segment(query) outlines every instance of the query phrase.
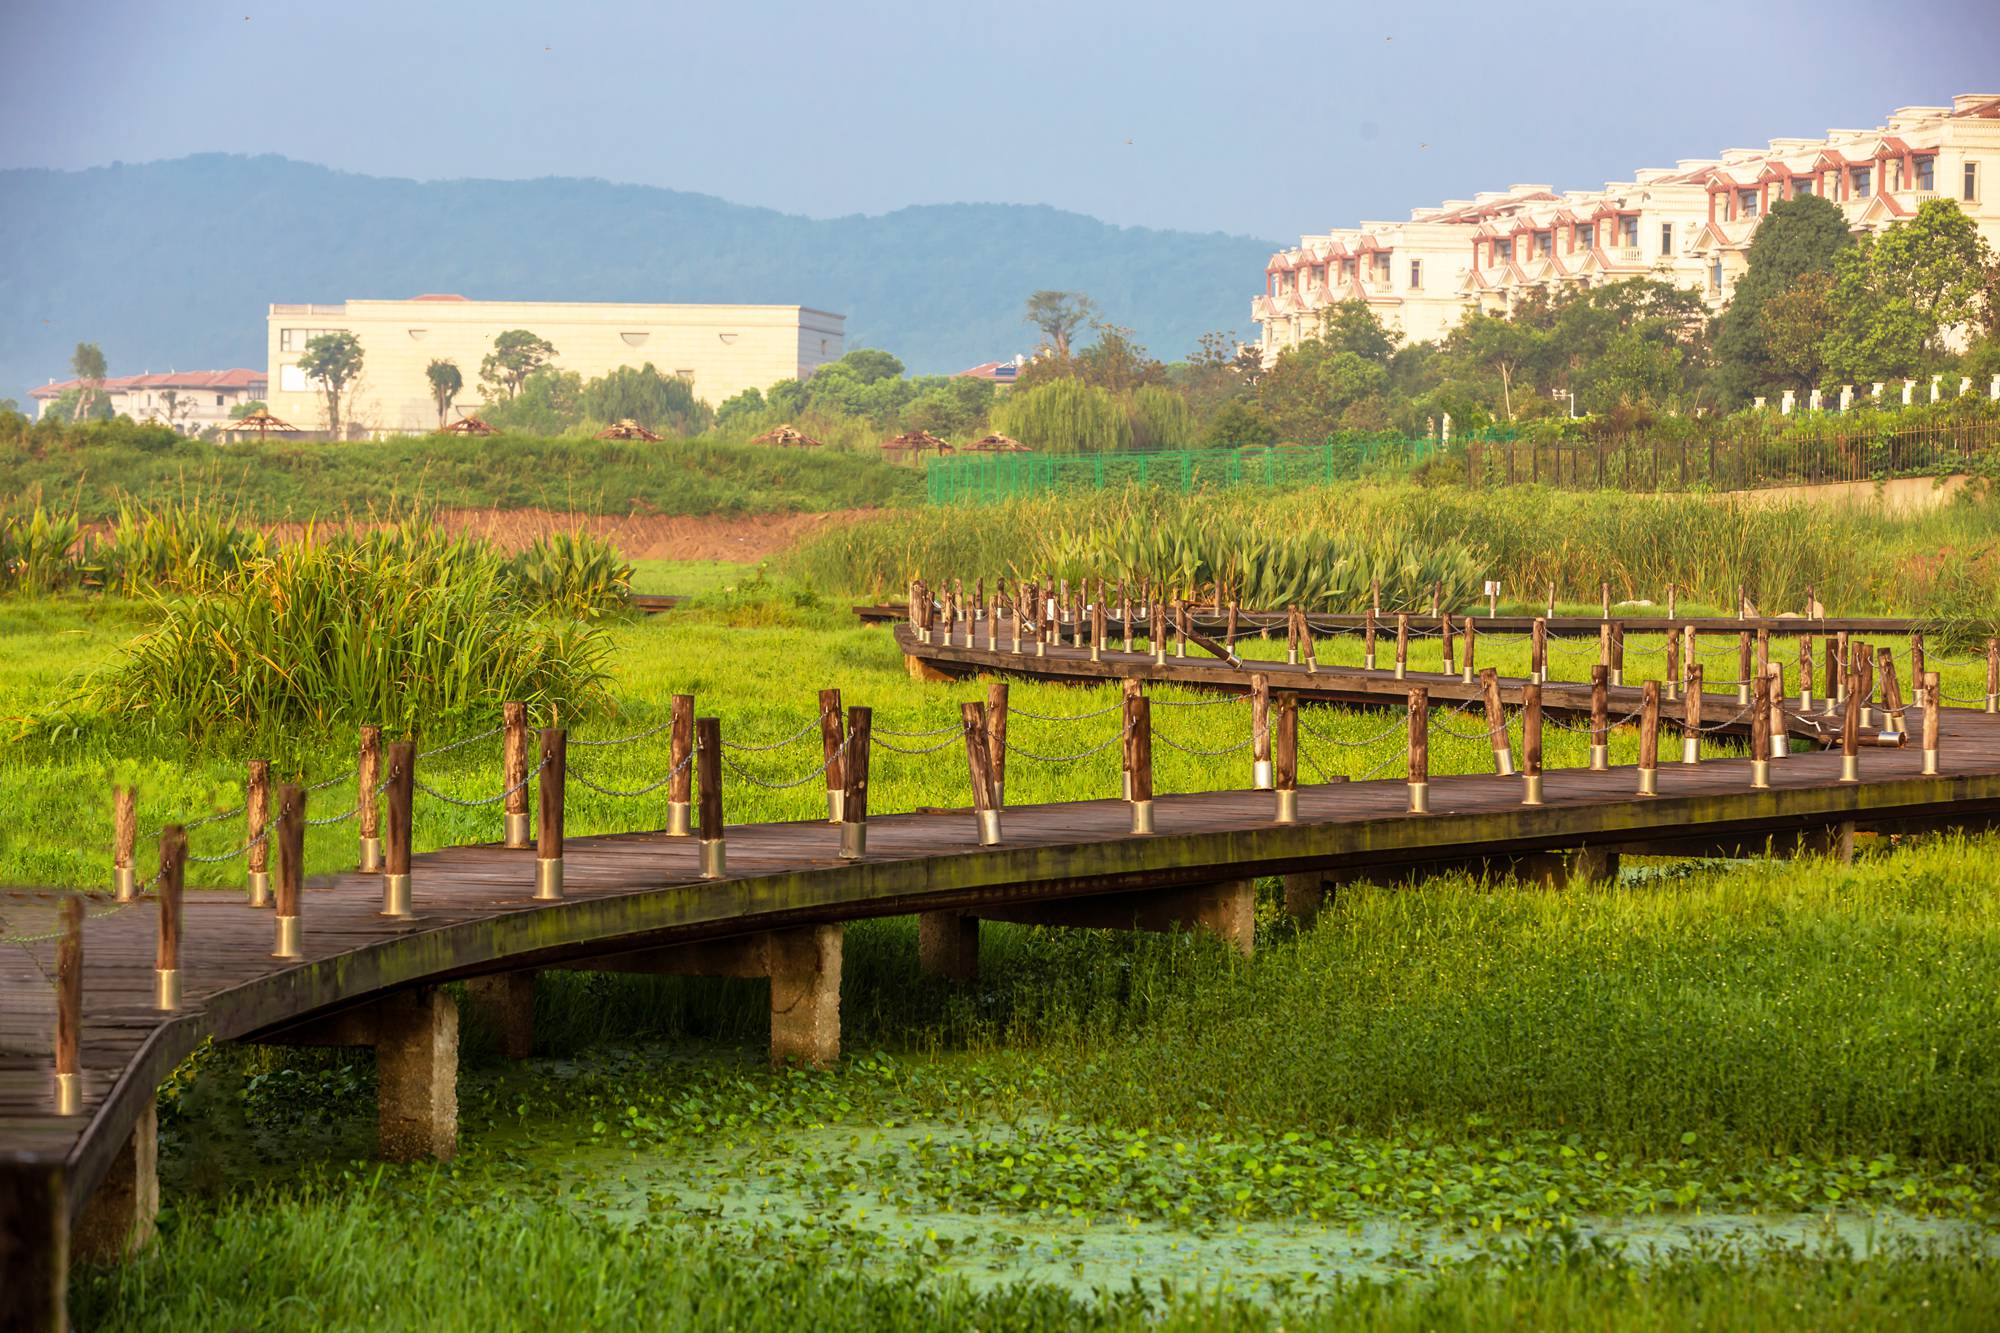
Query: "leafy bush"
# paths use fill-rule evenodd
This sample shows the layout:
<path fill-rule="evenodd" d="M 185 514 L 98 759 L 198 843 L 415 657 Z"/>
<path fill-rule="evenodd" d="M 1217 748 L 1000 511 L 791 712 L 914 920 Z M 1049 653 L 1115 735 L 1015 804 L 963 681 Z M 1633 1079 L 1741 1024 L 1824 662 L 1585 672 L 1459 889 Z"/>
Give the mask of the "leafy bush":
<path fill-rule="evenodd" d="M 633 568 L 610 541 L 592 533 L 553 533 L 537 538 L 528 549 L 509 562 L 508 572 L 513 585 L 524 597 L 539 605 L 587 617 L 627 605 Z"/>

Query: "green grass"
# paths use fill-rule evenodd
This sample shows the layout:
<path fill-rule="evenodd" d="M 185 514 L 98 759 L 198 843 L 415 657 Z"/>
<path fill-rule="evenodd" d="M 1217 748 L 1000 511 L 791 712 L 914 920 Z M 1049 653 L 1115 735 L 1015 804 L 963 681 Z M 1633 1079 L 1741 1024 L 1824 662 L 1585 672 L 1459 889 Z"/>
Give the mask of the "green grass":
<path fill-rule="evenodd" d="M 402 512 L 415 505 L 437 508 L 547 509 L 592 513 L 729 514 L 809 512 L 916 502 L 922 497 L 922 473 L 865 454 L 672 440 L 650 444 L 503 435 L 485 438 L 429 437 L 346 443 L 235 443 L 225 446 L 166 438 L 166 432 L 103 429 L 76 447 L 0 447 L 0 494 L 79 510 L 87 520 L 114 519 L 122 502 L 172 497 L 257 522 Z"/>

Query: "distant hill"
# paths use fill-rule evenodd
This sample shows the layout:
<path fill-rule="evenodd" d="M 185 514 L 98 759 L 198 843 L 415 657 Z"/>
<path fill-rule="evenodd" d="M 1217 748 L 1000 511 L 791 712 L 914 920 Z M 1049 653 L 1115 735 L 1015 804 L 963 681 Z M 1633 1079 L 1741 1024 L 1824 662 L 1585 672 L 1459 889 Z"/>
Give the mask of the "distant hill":
<path fill-rule="evenodd" d="M 678 191 L 577 179 L 421 182 L 347 174 L 284 158 L 213 155 L 78 171 L 0 170 L 0 396 L 20 396 L 49 377 L 64 377 L 76 341 L 101 342 L 113 373 L 264 365 L 266 304 L 455 292 L 474 298 L 799 303 L 846 314 L 849 345 L 885 347 L 918 372 L 946 372 L 1029 349 L 1032 336 L 1019 317 L 1025 295 L 1042 287 L 1083 291 L 1165 360 L 1184 356 L 1210 328 L 1253 335 L 1247 309 L 1273 245 L 1256 238 L 1120 227 L 1045 206 L 954 204 L 820 221 Z"/>

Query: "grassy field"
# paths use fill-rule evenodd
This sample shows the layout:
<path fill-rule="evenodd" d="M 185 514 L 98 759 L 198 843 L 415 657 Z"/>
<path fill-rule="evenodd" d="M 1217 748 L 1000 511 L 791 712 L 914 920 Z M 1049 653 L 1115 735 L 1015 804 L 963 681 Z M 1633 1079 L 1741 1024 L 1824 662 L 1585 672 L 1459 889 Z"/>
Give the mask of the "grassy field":
<path fill-rule="evenodd" d="M 2000 839 L 1871 845 L 1858 863 L 1633 864 L 1621 881 L 1552 890 L 1444 878 L 1412 890 L 1354 885 L 1304 929 L 1261 887 L 1255 960 L 1244 962 L 1206 938 L 982 926 L 981 982 L 959 989 L 920 976 L 910 919 L 857 923 L 846 931 L 842 1066 L 824 1075 L 763 1069 L 765 999 L 757 983 L 550 973 L 538 987 L 536 1059 L 508 1066 L 471 1030 L 460 1084 L 462 1153 L 449 1169 L 371 1163 L 373 1060 L 347 1052 L 203 1051 L 163 1092 L 162 1242 L 136 1263 L 78 1272 L 72 1295 L 82 1327 L 435 1327 L 438 1309 L 491 1328 L 650 1322 L 701 1327 L 1607 1327 L 1990 1327 L 2000 1303 Z M 608 706 L 568 720 L 576 737 L 614 737 L 658 725 L 671 692 L 690 691 L 736 743 L 777 743 L 812 720 L 822 685 L 875 708 L 877 732 L 915 749 L 981 686 L 911 681 L 884 630 L 857 626 L 842 604 L 736 567 L 640 570 L 699 595 L 689 610 L 609 622 Z M 225 729 L 195 745 L 124 724 L 55 731 L 40 723 L 158 615 L 146 601 L 71 595 L 6 601 L 0 623 L 0 715 L 26 730 L 0 754 L 0 882 L 99 885 L 108 880 L 109 782 L 139 783 L 142 827 L 236 805 L 248 739 Z M 1114 753 L 1049 763 L 1110 738 L 1113 691 L 1014 683 L 1010 802 L 1116 794 Z M 1306 770 L 1400 778 L 1401 717 L 1310 709 Z M 884 811 L 965 803 L 963 758 L 877 754 L 870 805 Z M 1156 691 L 1158 733 L 1195 750 L 1243 741 L 1247 709 Z M 603 786 L 637 788 L 665 772 L 664 737 L 571 757 Z M 425 781 L 464 798 L 499 789 L 497 742 L 485 739 L 427 763 Z M 1206 758 L 1158 747 L 1160 791 L 1245 786 L 1248 753 Z M 659 826 L 656 798 L 612 799 L 570 784 L 572 834 Z M 730 778 L 730 820 L 824 817 L 818 785 L 770 792 Z M 1490 771 L 1490 748 L 1472 716 L 1434 716 L 1433 772 Z M 495 815 L 418 801 L 418 848 L 494 837 Z M 351 741 L 323 733 L 270 757 L 315 782 L 349 768 Z M 815 768 L 817 744 L 737 756 L 772 781 Z M 308 866 L 317 874 L 352 864 L 351 830 L 312 830 Z M 1551 728 L 1550 768 L 1584 764 L 1587 736 Z M 1581 679 L 1596 644 L 1556 642 L 1554 675 Z M 1480 662 L 1519 673 L 1527 644 L 1489 635 Z M 192 867 L 199 892 L 240 892 L 239 865 Z M 241 824 L 228 818 L 195 833 L 197 854 L 234 847 Z M 1948 692 L 1984 691 L 1982 669 L 1949 664 Z M 1628 678 L 1661 661 L 1660 643 L 1634 637 Z M 1358 639 L 1324 642 L 1322 661 L 1359 661 Z M 340 783 L 313 798 L 316 817 L 354 798 Z M 1613 735 L 1615 762 L 1637 750 L 1629 727 Z M 1437 641 L 1418 640 L 1412 662 L 1435 666 Z"/>

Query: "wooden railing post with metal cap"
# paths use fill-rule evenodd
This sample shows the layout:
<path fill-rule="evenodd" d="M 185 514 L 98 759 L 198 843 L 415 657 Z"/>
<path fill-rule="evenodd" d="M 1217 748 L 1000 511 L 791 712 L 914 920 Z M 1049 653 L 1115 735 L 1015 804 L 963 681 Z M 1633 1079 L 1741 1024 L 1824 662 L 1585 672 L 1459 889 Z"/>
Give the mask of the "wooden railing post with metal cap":
<path fill-rule="evenodd" d="M 1400 611 L 1397 615 L 1397 635 L 1394 668 L 1394 678 L 1399 680 L 1407 678 L 1407 669 L 1409 634 L 1409 613 Z"/>
<path fill-rule="evenodd" d="M 388 818 L 386 833 L 382 916 L 404 919 L 412 915 L 411 858 L 413 846 L 414 772 L 417 751 L 414 741 L 405 739 L 392 742 L 388 748 L 388 774 L 386 788 Z"/>
<path fill-rule="evenodd" d="M 1165 667 L 1170 646 L 1170 624 L 1166 600 L 1162 597 L 1152 602 L 1149 612 L 1149 637 L 1156 665 Z"/>
<path fill-rule="evenodd" d="M 1376 670 L 1377 610 L 1371 606 L 1365 614 L 1364 625 L 1364 669 L 1371 671 Z"/>
<path fill-rule="evenodd" d="M 1274 788 L 1276 795 L 1275 823 L 1284 824 L 1297 823 L 1298 727 L 1298 699 L 1295 693 L 1287 691 L 1277 697 L 1277 731 L 1275 745 L 1275 761 Z"/>
<path fill-rule="evenodd" d="M 1408 690 L 1408 766 L 1406 778 L 1408 793 L 1408 812 L 1414 814 L 1429 813 L 1428 729 L 1429 725 L 1428 688 L 1417 684 Z"/>
<path fill-rule="evenodd" d="M 1670 626 L 1666 635 L 1666 669 L 1665 694 L 1668 699 L 1677 699 L 1680 695 L 1682 671 L 1681 633 Z"/>
<path fill-rule="evenodd" d="M 669 836 L 686 837 L 693 833 L 692 810 L 694 779 L 695 698 L 688 694 L 675 694 L 670 698 L 669 753 L 670 769 L 668 815 L 666 832 Z"/>
<path fill-rule="evenodd" d="M 1737 703 L 1740 708 L 1750 704 L 1752 696 L 1751 686 L 1752 678 L 1752 635 L 1747 631 L 1740 631 L 1738 635 L 1737 676 Z"/>
<path fill-rule="evenodd" d="M 1268 674 L 1257 672 L 1251 674 L 1251 715 L 1253 766 L 1252 782 L 1253 790 L 1269 790 L 1273 788 L 1272 744 L 1270 726 L 1270 691 Z"/>
<path fill-rule="evenodd" d="M 1126 697 L 1124 743 L 1128 776 L 1132 835 L 1145 835 L 1154 833 L 1152 743 L 1150 724 L 1150 701 L 1143 693 L 1133 692 Z"/>
<path fill-rule="evenodd" d="M 1800 636 L 1798 660 L 1799 694 L 1799 711 L 1803 714 L 1811 713 L 1812 705 L 1813 651 L 1813 636 L 1809 633 Z"/>
<path fill-rule="evenodd" d="M 1769 627 L 1761 627 L 1757 630 L 1755 665 L 1752 675 L 1756 684 L 1761 687 L 1764 682 L 1771 659 L 1770 649 L 1771 643 Z"/>
<path fill-rule="evenodd" d="M 1531 681 L 1523 687 L 1523 744 L 1522 749 L 1523 805 L 1539 806 L 1544 803 L 1542 767 L 1543 751 L 1542 729 L 1543 721 L 1542 688 L 1540 683 Z"/>
<path fill-rule="evenodd" d="M 1177 598 L 1172 605 L 1176 635 L 1175 640 L 1175 657 L 1185 659 L 1187 650 L 1192 609 L 1186 598 Z"/>
<path fill-rule="evenodd" d="M 56 1116 L 75 1116 L 82 1112 L 80 1053 L 81 1037 L 84 904 L 80 896 L 72 895 L 65 897 L 58 912 L 63 926 L 56 946 L 53 1102 Z"/>
<path fill-rule="evenodd" d="M 1904 704 L 1893 649 L 1887 646 L 1877 648 L 1877 657 L 1882 688 L 1882 703 L 1885 715 L 1886 730 L 1895 734 L 1899 739 L 1905 734 L 1904 719 Z"/>
<path fill-rule="evenodd" d="M 539 739 L 538 804 L 538 839 L 533 897 L 541 901 L 561 901 L 564 896 L 563 856 L 566 771 L 566 728 L 550 727 L 541 730 Z"/>
<path fill-rule="evenodd" d="M 1754 687 L 1750 704 L 1751 720 L 1751 787 L 1756 788 L 1769 788 L 1769 759 L 1771 740 L 1771 716 L 1769 691 L 1761 680 Z"/>
<path fill-rule="evenodd" d="M 1785 704 L 1783 669 L 1782 662 L 1773 661 L 1766 667 L 1766 686 L 1772 722 L 1772 730 L 1769 758 L 1775 761 L 1789 757 L 1789 735 Z"/>
<path fill-rule="evenodd" d="M 1531 628 L 1531 663 L 1530 678 L 1533 683 L 1540 684 L 1547 682 L 1547 619 L 1537 616 Z"/>
<path fill-rule="evenodd" d="M 529 749 L 527 708 L 524 702 L 509 701 L 503 704 L 503 789 L 508 793 L 504 802 L 504 842 L 508 849 L 525 849 L 531 845 L 529 794 L 525 784 L 529 775 Z"/>
<path fill-rule="evenodd" d="M 1554 619 L 1556 610 L 1556 584 L 1551 580 L 1547 585 L 1546 591 L 1545 614 L 1547 619 Z"/>
<path fill-rule="evenodd" d="M 1666 592 L 1667 604 L 1667 618 L 1670 623 L 1669 633 L 1671 637 L 1671 622 L 1677 618 L 1677 597 L 1678 585 L 1671 582 L 1667 586 Z"/>
<path fill-rule="evenodd" d="M 380 725 L 368 724 L 360 727 L 357 763 L 357 828 L 359 840 L 358 860 L 360 873 L 379 873 L 382 869 L 382 843 L 379 823 L 380 807 L 377 791 L 380 783 L 381 729 Z"/>
<path fill-rule="evenodd" d="M 174 824 L 163 828 L 160 839 L 160 860 L 156 892 L 159 905 L 155 973 L 155 1008 L 160 1011 L 177 1011 L 181 1003 L 180 949 L 185 868 L 188 851 L 186 832 L 182 825 Z"/>
<path fill-rule="evenodd" d="M 1642 702 L 1640 724 L 1637 795 L 1650 796 L 1658 794 L 1658 751 L 1661 693 L 1660 681 L 1648 680 L 1642 684 Z"/>
<path fill-rule="evenodd" d="M 1300 661 L 1300 610 L 1295 604 L 1287 607 L 1286 619 L 1287 637 L 1287 649 L 1286 660 L 1288 665 L 1298 665 Z"/>
<path fill-rule="evenodd" d="M 1840 631 L 1828 637 L 1825 652 L 1825 676 L 1826 716 L 1835 717 L 1845 702 L 1845 694 L 1848 677 L 1849 651 L 1848 632 Z"/>
<path fill-rule="evenodd" d="M 278 794 L 278 840 L 279 866 L 276 890 L 275 942 L 272 957 L 289 960 L 301 957 L 302 934 L 300 917 L 303 878 L 306 796 L 304 789 L 295 782 L 282 785 Z"/>
<path fill-rule="evenodd" d="M 1440 648 L 1441 654 L 1441 674 L 1447 676 L 1457 675 L 1455 657 L 1456 634 L 1449 611 L 1444 611 L 1439 621 Z"/>
<path fill-rule="evenodd" d="M 2000 637 L 1989 637 L 1986 646 L 1986 691 L 1985 712 L 1990 715 L 2000 712 Z"/>
<path fill-rule="evenodd" d="M 1922 776 L 1937 776 L 1939 772 L 1940 694 L 1940 675 L 1935 672 L 1926 672 L 1922 678 L 1921 690 L 1923 698 Z"/>
<path fill-rule="evenodd" d="M 1926 673 L 1926 656 L 1923 632 L 1913 630 L 1910 635 L 1911 679 L 1913 692 L 1920 687 Z"/>
<path fill-rule="evenodd" d="M 1025 585 L 1017 579 L 1011 596 L 1010 645 L 1011 651 L 1017 655 L 1022 654 L 1024 611 L 1026 596 Z"/>
<path fill-rule="evenodd" d="M 1005 601 L 1004 580 L 996 580 L 995 590 L 990 594 L 982 593 L 986 631 L 986 647 L 989 652 L 997 652 L 999 644 L 999 633 L 1000 611 Z"/>
<path fill-rule="evenodd" d="M 1857 641 L 1852 645 L 1860 695 L 1860 721 L 1863 728 L 1873 724 L 1872 716 L 1876 684 L 1873 652 L 1867 643 Z"/>
<path fill-rule="evenodd" d="M 1101 661 L 1107 632 L 1107 614 L 1103 599 L 1101 595 L 1090 604 L 1090 641 L 1089 650 L 1090 660 L 1094 662 Z"/>
<path fill-rule="evenodd" d="M 1492 748 L 1496 775 L 1504 777 L 1515 773 L 1496 668 L 1485 668 L 1478 673 L 1484 706 L 1484 712 Z"/>
<path fill-rule="evenodd" d="M 1841 737 L 1842 766 L 1839 780 L 1843 783 L 1858 783 L 1858 737 L 1862 705 L 1859 678 L 1851 667 L 1845 675 L 1845 701 L 1842 714 Z"/>
<path fill-rule="evenodd" d="M 967 752 L 973 807 L 976 818 L 978 839 L 981 846 L 995 846 L 1001 841 L 1000 813 L 993 796 L 987 724 L 983 702 L 966 701 L 961 704 L 962 729 Z"/>
<path fill-rule="evenodd" d="M 1607 686 L 1609 667 L 1599 664 L 1591 668 L 1590 769 L 1594 771 L 1608 771 L 1608 734 L 1609 728 Z"/>
<path fill-rule="evenodd" d="M 1477 676 L 1476 658 L 1476 633 L 1474 617 L 1469 615 L 1464 618 L 1462 634 L 1462 684 L 1472 684 Z"/>
<path fill-rule="evenodd" d="M 726 873 L 725 833 L 723 819 L 722 755 L 719 718 L 706 717 L 695 720 L 695 767 L 698 780 L 698 831 L 700 876 L 706 879 L 722 878 Z M 843 810 L 844 819 L 852 819 L 852 810 Z M 843 823 L 843 842 L 847 825 Z"/>
<path fill-rule="evenodd" d="M 1240 606 L 1233 589 L 1228 600 L 1225 643 L 1233 650 L 1240 633 Z"/>
<path fill-rule="evenodd" d="M 843 823 L 841 809 L 845 793 L 844 756 L 844 718 L 841 692 L 837 687 L 819 690 L 819 719 L 829 822 L 836 825 Z"/>
<path fill-rule="evenodd" d="M 128 785 L 113 785 L 114 896 L 116 901 L 128 902 L 136 899 L 137 883 L 135 864 L 137 832 L 136 789 Z"/>
<path fill-rule="evenodd" d="M 1604 581 L 1601 585 L 1601 620 L 1608 620 L 1611 607 L 1610 584 Z"/>
<path fill-rule="evenodd" d="M 865 855 L 868 807 L 868 792 L 872 729 L 872 709 L 865 706 L 850 706 L 848 710 L 847 751 L 844 757 L 844 768 L 847 784 L 843 808 L 839 853 L 843 859 L 856 860 Z M 718 793 L 717 808 L 717 833 L 720 837 L 720 802 Z"/>
<path fill-rule="evenodd" d="M 1118 583 L 1119 614 L 1123 652 L 1129 654 L 1133 652 L 1133 606 L 1127 581 L 1122 577 Z"/>
<path fill-rule="evenodd" d="M 1604 668 L 1608 676 L 1611 660 L 1611 624 L 1608 619 L 1600 622 L 1599 633 L 1599 659 L 1597 665 Z"/>
<path fill-rule="evenodd" d="M 253 759 L 247 763 L 245 813 L 246 820 L 248 905 L 254 908 L 269 908 L 272 899 L 269 866 L 270 843 L 267 835 L 269 827 L 269 760 Z"/>
<path fill-rule="evenodd" d="M 1007 681 L 996 680 L 988 682 L 985 717 L 993 804 L 996 810 L 1005 808 L 1005 786 L 1009 689 Z"/>
<path fill-rule="evenodd" d="M 1625 628 L 1622 621 L 1612 621 L 1610 628 L 1609 659 L 1609 683 L 1613 686 L 1623 686 L 1624 681 Z"/>
<path fill-rule="evenodd" d="M 1688 680 L 1682 710 L 1682 763 L 1687 766 L 1699 763 L 1703 707 L 1703 665 L 1698 661 L 1692 661 L 1688 667 Z"/>

